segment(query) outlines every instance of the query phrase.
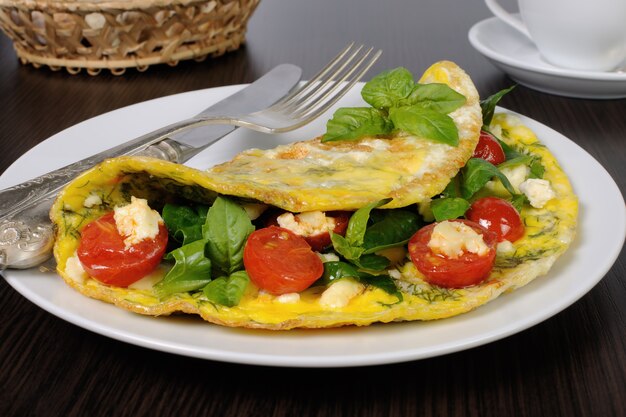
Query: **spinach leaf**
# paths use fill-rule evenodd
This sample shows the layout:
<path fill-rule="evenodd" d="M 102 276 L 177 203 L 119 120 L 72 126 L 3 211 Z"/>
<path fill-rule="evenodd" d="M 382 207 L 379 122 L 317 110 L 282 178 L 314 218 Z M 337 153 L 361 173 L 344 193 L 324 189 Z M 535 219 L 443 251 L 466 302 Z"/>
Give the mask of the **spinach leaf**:
<path fill-rule="evenodd" d="M 382 72 L 373 78 L 363 86 L 361 93 L 364 100 L 373 107 L 377 109 L 387 109 L 397 106 L 402 100 L 407 98 L 413 90 L 415 84 L 411 72 L 405 68 L 401 67 L 391 70 Z"/>
<path fill-rule="evenodd" d="M 441 194 L 444 197 L 454 198 L 461 197 L 461 178 L 462 174 L 460 172 L 454 177 L 453 177 L 444 190 Z"/>
<path fill-rule="evenodd" d="M 351 246 L 362 246 L 364 242 L 364 238 L 365 234 L 371 211 L 376 208 L 380 207 L 390 202 L 391 198 L 387 198 L 366 205 L 353 213 L 349 221 L 345 237 L 348 242 Z"/>
<path fill-rule="evenodd" d="M 542 165 L 540 157 L 536 157 L 530 164 L 530 169 L 529 178 L 543 178 L 543 176 L 545 172 L 545 167 Z"/>
<path fill-rule="evenodd" d="M 160 298 L 174 293 L 192 291 L 202 288 L 211 281 L 211 261 L 205 257 L 205 242 L 202 240 L 198 240 L 174 250 L 166 255 L 165 259 L 170 260 L 174 259 L 175 263 L 172 268 L 158 284 L 154 287 Z"/>
<path fill-rule="evenodd" d="M 400 104 L 403 106 L 409 106 L 416 105 L 436 111 L 440 113 L 447 114 L 464 105 L 467 99 L 464 96 L 445 84 L 437 83 L 432 83 L 428 84 L 416 84 L 412 92 L 407 99 Z"/>
<path fill-rule="evenodd" d="M 243 268 L 243 251 L 247 237 L 254 231 L 254 227 L 245 211 L 240 205 L 225 197 L 218 197 L 209 210 L 203 228 L 203 237 L 207 243 L 206 250 L 215 270 L 222 275 L 229 275 Z"/>
<path fill-rule="evenodd" d="M 499 171 L 499 169 L 490 163 L 480 158 L 471 158 L 463 169 L 463 182 L 461 186 L 462 195 L 467 201 L 489 181 L 494 177 L 497 177 L 502 183 L 505 188 L 513 195 L 516 193 L 506 176 Z"/>
<path fill-rule="evenodd" d="M 459 144 L 458 130 L 452 118 L 445 114 L 417 105 L 403 107 L 390 109 L 390 117 L 396 128 L 421 137 L 454 146 Z"/>
<path fill-rule="evenodd" d="M 228 277 L 220 277 L 212 281 L 204 287 L 203 292 L 209 301 L 228 307 L 232 307 L 238 305 L 250 281 L 248 274 L 244 271 L 236 271 Z"/>
<path fill-rule="evenodd" d="M 364 253 L 369 254 L 387 248 L 402 245 L 407 242 L 420 227 L 421 223 L 418 213 L 411 211 L 398 209 L 392 210 L 379 210 L 375 211 L 377 214 L 375 223 L 368 227 L 365 233 L 363 246 L 365 249 Z"/>
<path fill-rule="evenodd" d="M 331 240 L 335 251 L 341 255 L 345 258 L 352 261 L 358 259 L 363 253 L 365 249 L 359 245 L 354 245 L 349 242 L 346 238 L 340 235 L 333 232 L 331 235 Z"/>
<path fill-rule="evenodd" d="M 489 126 L 494 116 L 495 108 L 502 97 L 514 89 L 516 85 L 514 85 L 506 89 L 500 91 L 492 95 L 485 99 L 480 101 L 481 108 L 483 117 L 483 126 Z"/>
<path fill-rule="evenodd" d="M 439 198 L 431 201 L 431 209 L 436 221 L 440 222 L 446 220 L 455 219 L 463 216 L 470 206 L 470 203 L 466 199 L 460 198 Z"/>
<path fill-rule="evenodd" d="M 370 271 L 381 271 L 387 268 L 390 264 L 389 259 L 383 256 L 378 255 L 374 254 L 365 254 L 358 258 L 352 261 L 355 265 L 362 269 Z"/>
<path fill-rule="evenodd" d="M 170 235 L 179 244 L 176 246 L 183 246 L 197 240 L 202 239 L 202 227 L 206 219 L 208 207 L 200 205 L 194 207 L 173 205 L 174 204 L 166 204 L 162 211 L 162 217 Z"/>
<path fill-rule="evenodd" d="M 525 154 L 521 154 L 513 158 L 508 159 L 498 165 L 498 169 L 507 168 L 519 165 L 530 165 L 535 158 L 534 156 Z"/>
<path fill-rule="evenodd" d="M 528 204 L 528 199 L 526 195 L 522 194 L 514 194 L 511 199 L 510 202 L 516 209 L 520 213 L 524 204 Z"/>
<path fill-rule="evenodd" d="M 514 148 L 492 134 L 494 133 L 488 132 L 490 133 L 494 136 L 504 150 L 506 160 L 518 158 L 517 157 L 525 156 L 526 155 L 520 152 L 519 152 Z"/>
<path fill-rule="evenodd" d="M 326 284 L 331 283 L 342 278 L 350 277 L 358 280 L 365 285 L 370 285 L 381 289 L 390 294 L 398 297 L 399 301 L 402 301 L 402 294 L 397 288 L 393 280 L 388 275 L 373 275 L 359 270 L 352 265 L 344 262 L 336 261 L 324 263 L 324 272 L 321 281 Z"/>
<path fill-rule="evenodd" d="M 326 132 L 320 141 L 325 142 L 343 140 L 356 140 L 365 136 L 371 136 L 382 135 L 391 133 L 393 126 L 391 122 L 379 110 L 369 107 L 361 107 L 357 108 L 341 108 L 336 111 L 331 119 L 326 123 Z"/>

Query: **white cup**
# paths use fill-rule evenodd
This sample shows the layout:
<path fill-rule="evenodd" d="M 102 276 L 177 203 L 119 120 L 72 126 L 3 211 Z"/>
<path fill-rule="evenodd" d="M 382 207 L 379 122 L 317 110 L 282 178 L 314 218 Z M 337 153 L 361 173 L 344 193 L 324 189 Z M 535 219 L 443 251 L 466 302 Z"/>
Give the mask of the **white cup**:
<path fill-rule="evenodd" d="M 496 0 L 485 0 L 487 7 L 500 19 L 525 35 L 534 42 L 543 58 L 554 65 L 570 69 L 594 71 L 610 71 L 619 66 L 626 58 L 626 0 L 517 0 L 522 20 L 508 12 L 498 4 Z"/>

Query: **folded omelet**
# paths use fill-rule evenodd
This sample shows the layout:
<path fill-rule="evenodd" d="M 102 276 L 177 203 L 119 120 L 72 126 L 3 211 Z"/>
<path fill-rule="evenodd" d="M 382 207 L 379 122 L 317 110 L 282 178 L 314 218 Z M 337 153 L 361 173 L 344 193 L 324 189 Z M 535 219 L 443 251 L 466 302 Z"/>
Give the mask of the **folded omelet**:
<path fill-rule="evenodd" d="M 477 143 L 482 121 L 478 95 L 469 77 L 454 63 L 441 62 L 428 69 L 420 81 L 445 83 L 466 97 L 466 103 L 450 114 L 458 129 L 460 144 L 456 147 L 405 134 L 386 138 L 372 137 L 350 142 L 323 143 L 318 139 L 286 145 L 270 150 L 248 150 L 226 163 L 205 171 L 146 157 L 122 157 L 108 160 L 79 176 L 60 193 L 51 210 L 51 217 L 58 231 L 54 251 L 58 272 L 65 282 L 86 296 L 105 301 L 134 312 L 149 315 L 167 315 L 180 312 L 199 315 L 206 321 L 222 325 L 266 329 L 317 328 L 396 321 L 440 319 L 467 312 L 546 273 L 575 237 L 577 216 L 577 200 L 565 174 L 554 157 L 532 132 L 512 116 L 496 115 L 491 127 L 501 133 L 502 140 L 523 154 L 538 156 L 545 170 L 543 177 L 551 183 L 556 196 L 541 208 L 525 205 L 521 212 L 526 229 L 525 235 L 497 255 L 495 266 L 487 279 L 479 285 L 458 289 L 447 289 L 428 284 L 409 258 L 401 256 L 389 270 L 400 295 L 375 286 L 357 284 L 345 290 L 353 292 L 348 302 L 336 304 L 320 302 L 327 287 L 314 285 L 294 298 L 271 295 L 249 283 L 238 305 L 230 307 L 210 302 L 202 292 L 182 292 L 160 297 L 152 286 L 164 276 L 167 266 L 160 267 L 151 275 L 126 288 L 106 285 L 83 274 L 74 273 L 72 264 L 84 225 L 134 197 L 147 199 L 151 207 L 158 210 L 167 202 L 211 203 L 220 195 L 230 196 L 241 202 L 263 203 L 293 212 L 317 210 L 356 210 L 371 202 L 392 198 L 384 208 L 408 207 L 428 200 L 441 192 L 471 156 Z"/>

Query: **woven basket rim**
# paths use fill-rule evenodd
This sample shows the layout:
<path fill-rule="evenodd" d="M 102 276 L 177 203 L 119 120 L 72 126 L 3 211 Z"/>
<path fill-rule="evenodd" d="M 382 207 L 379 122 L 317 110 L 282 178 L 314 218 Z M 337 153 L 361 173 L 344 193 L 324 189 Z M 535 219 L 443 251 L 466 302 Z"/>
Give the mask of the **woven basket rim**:
<path fill-rule="evenodd" d="M 50 9 L 73 11 L 96 11 L 106 9 L 113 9 L 126 10 L 143 9 L 151 7 L 170 7 L 180 5 L 188 5 L 198 3 L 207 3 L 214 0 L 0 0 L 0 7 L 12 7 L 26 10 L 39 9 L 37 10 Z M 229 2 L 229 0 L 220 0 L 223 2 Z"/>

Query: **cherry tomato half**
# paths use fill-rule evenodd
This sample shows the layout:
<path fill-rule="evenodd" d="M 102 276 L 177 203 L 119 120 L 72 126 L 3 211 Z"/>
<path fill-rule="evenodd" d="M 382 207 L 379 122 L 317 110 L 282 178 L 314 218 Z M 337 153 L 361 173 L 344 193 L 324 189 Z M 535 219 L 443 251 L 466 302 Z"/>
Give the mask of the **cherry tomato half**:
<path fill-rule="evenodd" d="M 507 201 L 496 197 L 485 197 L 474 201 L 464 216 L 468 219 L 497 234 L 499 242 L 506 240 L 513 242 L 524 236 L 525 229 L 520 215 L 513 205 Z"/>
<path fill-rule="evenodd" d="M 124 238 L 118 232 L 114 218 L 114 213 L 110 212 L 86 225 L 81 232 L 81 239 L 77 252 L 78 257 L 85 270 L 90 276 L 104 284 L 125 287 L 139 280 L 154 270 L 160 262 L 166 249 L 168 234 L 165 225 L 159 225 L 159 231 L 155 239 L 146 239 L 128 248 L 125 247 Z"/>
<path fill-rule="evenodd" d="M 483 159 L 494 165 L 498 165 L 506 160 L 505 154 L 500 144 L 494 136 L 487 132 L 481 130 L 479 141 L 474 151 L 473 157 Z"/>
<path fill-rule="evenodd" d="M 345 236 L 345 235 L 352 212 L 346 211 L 329 211 L 324 214 L 328 217 L 335 219 L 335 225 L 333 232 L 340 235 Z M 331 245 L 331 237 L 329 232 L 324 232 L 313 235 L 301 236 L 304 238 L 314 251 L 320 252 L 327 247 Z M 267 217 L 264 223 L 267 226 L 279 226 L 277 219 L 277 217 L 286 212 L 284 211 L 273 213 Z"/>
<path fill-rule="evenodd" d="M 303 291 L 322 276 L 324 268 L 321 260 L 304 239 L 287 229 L 274 226 L 256 230 L 249 236 L 244 250 L 243 259 L 245 268 L 251 280 L 257 287 L 276 295 Z"/>
<path fill-rule="evenodd" d="M 465 252 L 457 258 L 449 258 L 443 255 L 434 253 L 428 245 L 434 228 L 438 223 L 433 223 L 422 228 L 415 233 L 409 242 L 408 248 L 411 259 L 419 271 L 424 275 L 427 282 L 441 287 L 454 288 L 460 288 L 478 284 L 487 278 L 494 264 L 496 253 L 495 247 L 497 238 L 495 234 L 475 223 L 464 219 L 450 220 L 464 223 L 482 235 L 485 243 L 489 247 L 489 252 L 483 256 L 470 252 Z"/>

